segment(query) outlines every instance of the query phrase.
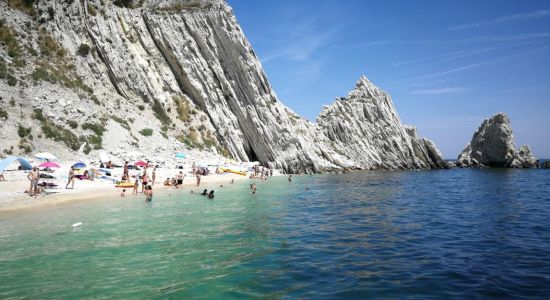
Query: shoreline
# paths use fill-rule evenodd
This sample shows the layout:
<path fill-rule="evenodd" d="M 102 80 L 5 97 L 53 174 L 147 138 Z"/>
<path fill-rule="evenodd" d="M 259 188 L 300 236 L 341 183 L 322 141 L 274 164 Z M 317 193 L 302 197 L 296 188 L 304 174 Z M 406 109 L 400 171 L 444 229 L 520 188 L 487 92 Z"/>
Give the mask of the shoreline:
<path fill-rule="evenodd" d="M 71 205 L 79 203 L 106 200 L 112 200 L 112 198 L 123 198 L 119 196 L 123 188 L 116 188 L 113 183 L 98 180 L 92 181 L 75 181 L 75 189 L 66 189 L 63 187 L 64 181 L 56 180 L 59 187 L 53 190 L 48 190 L 49 194 L 34 197 L 22 192 L 24 189 L 28 189 L 29 182 L 19 180 L 13 181 L 0 182 L 0 191 L 9 190 L 2 197 L 11 197 L 6 201 L 0 201 L 0 219 L 27 213 L 59 208 L 67 205 Z M 205 188 L 209 189 L 217 189 L 213 185 L 220 186 L 218 184 L 229 185 L 231 180 L 238 181 L 249 180 L 248 176 L 244 176 L 230 173 L 214 174 L 201 177 L 201 183 L 200 187 L 196 187 L 196 181 L 194 176 L 186 176 L 181 187 L 178 190 L 171 186 L 163 186 L 164 179 L 156 181 L 153 187 L 154 195 L 163 194 L 170 191 L 201 189 Z M 145 199 L 145 195 L 141 192 L 141 184 L 140 186 L 138 195 L 132 195 L 133 188 L 126 188 L 125 198 Z"/>

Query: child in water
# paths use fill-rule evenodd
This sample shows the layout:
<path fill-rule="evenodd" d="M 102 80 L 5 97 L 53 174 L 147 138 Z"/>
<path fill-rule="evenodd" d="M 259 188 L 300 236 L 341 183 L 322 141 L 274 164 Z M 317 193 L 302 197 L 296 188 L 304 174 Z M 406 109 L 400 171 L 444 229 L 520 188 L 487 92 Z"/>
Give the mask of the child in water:
<path fill-rule="evenodd" d="M 148 185 L 148 187 L 147 185 L 144 192 L 146 196 L 146 199 L 144 199 L 148 202 L 152 201 L 153 195 L 153 193 L 152 186 Z"/>
<path fill-rule="evenodd" d="M 251 184 L 250 186 L 251 190 L 251 193 L 254 194 L 256 193 L 257 189 L 256 190 L 256 186 L 255 184 Z"/>
<path fill-rule="evenodd" d="M 210 199 L 213 199 L 214 197 L 214 190 L 211 190 L 207 197 Z"/>
<path fill-rule="evenodd" d="M 125 195 L 126 189 L 123 189 L 120 195 L 121 197 L 125 197 Z"/>

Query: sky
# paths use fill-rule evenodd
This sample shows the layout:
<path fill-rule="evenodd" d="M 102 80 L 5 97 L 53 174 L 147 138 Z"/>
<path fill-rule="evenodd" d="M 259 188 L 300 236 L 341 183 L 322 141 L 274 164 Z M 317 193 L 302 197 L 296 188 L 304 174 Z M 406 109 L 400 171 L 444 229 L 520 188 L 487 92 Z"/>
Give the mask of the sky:
<path fill-rule="evenodd" d="M 244 32 L 260 59 L 271 85 L 282 102 L 307 119 L 314 121 L 324 105 L 332 103 L 336 97 L 346 96 L 362 74 L 379 87 L 390 94 L 403 123 L 417 126 L 420 135 L 432 139 L 446 158 L 456 158 L 484 119 L 498 112 L 505 112 L 510 116 L 517 146 L 528 144 L 538 158 L 550 158 L 550 1 L 524 0 L 475 1 L 427 0 L 419 1 L 397 0 L 390 1 L 350 0 L 228 0 Z"/>

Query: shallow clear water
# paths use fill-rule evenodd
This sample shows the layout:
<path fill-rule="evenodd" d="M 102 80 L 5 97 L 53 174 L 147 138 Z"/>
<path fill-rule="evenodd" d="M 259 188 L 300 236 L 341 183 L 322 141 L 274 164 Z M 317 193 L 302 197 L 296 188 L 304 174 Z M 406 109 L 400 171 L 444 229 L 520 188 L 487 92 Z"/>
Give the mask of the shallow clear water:
<path fill-rule="evenodd" d="M 173 192 L 171 196 L 156 195 L 152 204 L 145 204 L 142 196 L 79 204 L 0 220 L 0 298 L 219 298 L 348 298 L 383 297 L 400 298 L 497 297 L 501 296 L 547 298 L 550 294 L 550 170 L 477 170 L 455 169 L 435 171 L 372 172 L 337 175 L 296 176 L 290 185 L 284 176 L 258 184 L 258 195 L 248 194 L 248 182 L 216 189 L 216 198 L 212 201 L 188 192 Z M 71 224 L 81 221 L 85 225 L 73 231 Z"/>

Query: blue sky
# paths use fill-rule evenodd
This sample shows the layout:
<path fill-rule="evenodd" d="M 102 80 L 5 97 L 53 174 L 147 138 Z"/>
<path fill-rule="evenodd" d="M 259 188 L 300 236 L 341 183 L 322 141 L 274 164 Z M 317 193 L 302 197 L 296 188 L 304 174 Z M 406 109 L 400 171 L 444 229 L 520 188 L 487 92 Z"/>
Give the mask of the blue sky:
<path fill-rule="evenodd" d="M 391 95 L 403 123 L 417 126 L 420 134 L 434 140 L 446 158 L 455 158 L 484 119 L 499 111 L 507 112 L 511 119 L 517 146 L 528 143 L 537 157 L 550 158 L 550 1 L 461 1 L 439 0 L 410 1 L 406 0 L 381 1 L 343 0 L 339 1 L 319 0 L 228 0 L 242 28 L 261 60 L 268 77 L 280 100 L 307 119 L 314 121 L 324 104 L 329 104 L 337 97 L 346 96 L 362 73 Z"/>

